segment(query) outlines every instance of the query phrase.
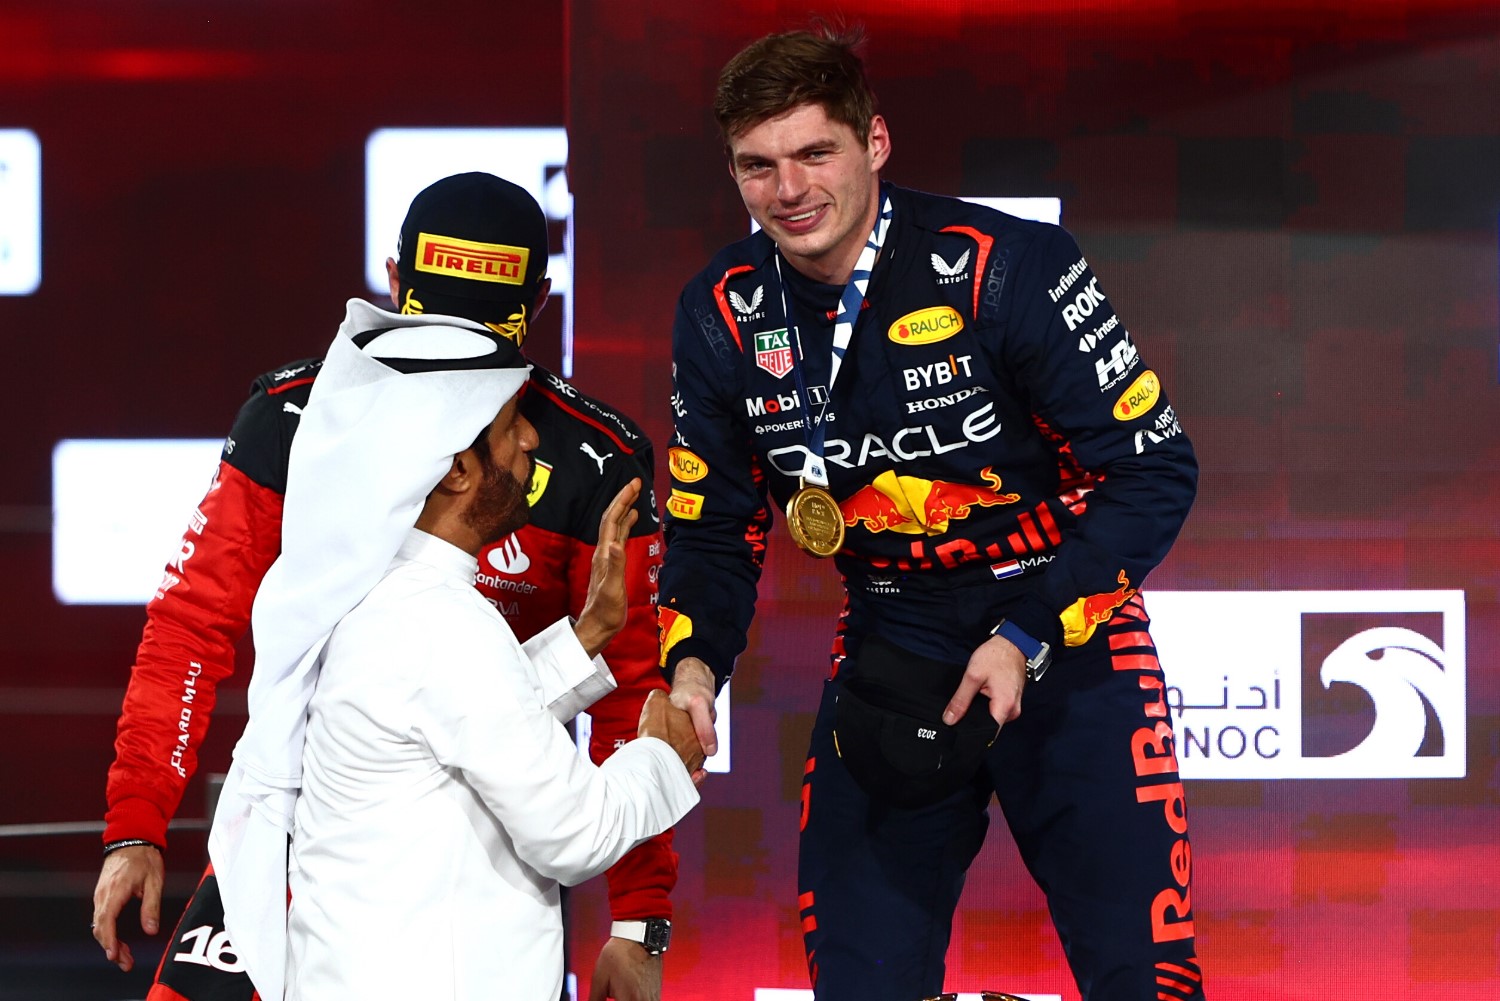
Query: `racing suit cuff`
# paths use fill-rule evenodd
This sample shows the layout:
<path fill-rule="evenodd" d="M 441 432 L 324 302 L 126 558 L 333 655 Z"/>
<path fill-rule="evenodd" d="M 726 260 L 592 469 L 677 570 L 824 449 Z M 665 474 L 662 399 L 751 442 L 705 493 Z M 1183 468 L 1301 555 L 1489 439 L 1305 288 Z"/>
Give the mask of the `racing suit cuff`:
<path fill-rule="evenodd" d="M 676 882 L 678 858 L 672 847 L 672 831 L 668 830 L 636 847 L 607 871 L 610 916 L 613 921 L 644 920 L 654 918 L 673 919 L 673 910 L 670 893 Z"/>
<path fill-rule="evenodd" d="M 1062 649 L 1062 625 L 1058 614 L 1050 609 L 1041 598 L 1032 593 L 1019 597 L 1015 602 L 1002 607 L 1001 614 L 1004 619 L 1013 623 L 1034 639 L 1051 645 L 1052 650 Z"/>
<path fill-rule="evenodd" d="M 663 669 L 663 673 L 669 685 L 673 682 L 677 664 L 686 657 L 695 657 L 707 664 L 714 675 L 716 694 L 722 690 L 732 674 L 732 669 L 721 671 L 717 664 L 717 659 L 714 649 L 707 641 L 696 637 L 689 636 L 682 639 L 673 645 L 667 655 Z"/>
<path fill-rule="evenodd" d="M 151 843 L 165 851 L 167 843 L 167 831 L 169 819 L 149 800 L 138 797 L 119 800 L 109 808 L 105 818 L 106 824 L 102 839 L 102 845 L 127 840 L 139 840 Z"/>

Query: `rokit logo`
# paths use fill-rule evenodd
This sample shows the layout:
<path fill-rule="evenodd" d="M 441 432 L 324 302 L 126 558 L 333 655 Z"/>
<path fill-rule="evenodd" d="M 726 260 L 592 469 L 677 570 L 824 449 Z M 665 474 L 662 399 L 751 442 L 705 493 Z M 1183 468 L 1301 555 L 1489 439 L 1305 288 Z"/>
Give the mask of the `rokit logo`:
<path fill-rule="evenodd" d="M 1061 314 L 1070 332 L 1074 331 L 1100 307 L 1107 301 L 1107 297 L 1098 289 L 1098 281 L 1095 276 L 1075 297 L 1072 302 L 1062 307 Z"/>
<path fill-rule="evenodd" d="M 1182 775 L 1186 778 L 1255 779 L 1294 778 L 1463 778 L 1466 774 L 1466 712 L 1465 603 L 1461 591 L 1375 591 L 1367 592 L 1149 592 L 1146 598 L 1167 683 L 1166 696 L 1176 733 Z M 1223 628 L 1228 620 L 1255 624 L 1253 643 L 1224 645 Z"/>

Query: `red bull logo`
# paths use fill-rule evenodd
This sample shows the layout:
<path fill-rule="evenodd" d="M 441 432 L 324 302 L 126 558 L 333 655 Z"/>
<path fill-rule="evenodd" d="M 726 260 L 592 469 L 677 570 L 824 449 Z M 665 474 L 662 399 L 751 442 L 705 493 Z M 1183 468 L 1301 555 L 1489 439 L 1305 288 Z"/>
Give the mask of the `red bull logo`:
<path fill-rule="evenodd" d="M 657 609 L 660 652 L 659 666 L 665 667 L 668 653 L 680 641 L 691 636 L 693 631 L 691 618 L 669 607 L 662 606 Z"/>
<path fill-rule="evenodd" d="M 840 503 L 846 527 L 861 526 L 871 532 L 893 531 L 903 534 L 937 536 L 948 532 L 951 522 L 967 518 L 974 508 L 1013 504 L 1020 500 L 1020 494 L 1001 492 L 1002 480 L 989 466 L 980 473 L 986 485 L 976 485 L 898 475 L 890 469 L 882 473 L 870 484 L 862 487 Z"/>
<path fill-rule="evenodd" d="M 1113 591 L 1082 597 L 1059 615 L 1064 628 L 1064 641 L 1067 646 L 1078 646 L 1088 641 L 1097 626 L 1108 621 L 1116 610 L 1136 594 L 1137 590 L 1132 587 L 1123 568 L 1118 574 L 1117 580 L 1120 586 Z"/>

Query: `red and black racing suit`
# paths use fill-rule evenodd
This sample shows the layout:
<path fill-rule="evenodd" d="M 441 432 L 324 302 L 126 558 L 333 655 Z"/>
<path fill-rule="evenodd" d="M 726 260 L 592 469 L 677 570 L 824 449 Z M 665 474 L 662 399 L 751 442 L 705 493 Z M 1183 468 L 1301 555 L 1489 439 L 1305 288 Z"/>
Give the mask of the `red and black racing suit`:
<path fill-rule="evenodd" d="M 782 508 L 798 485 L 812 422 L 826 428 L 823 453 L 848 534 L 836 562 L 848 595 L 806 767 L 799 863 L 799 900 L 810 971 L 819 998 L 904 1001 L 941 992 L 951 922 L 966 870 L 983 842 L 990 796 L 996 792 L 1024 859 L 1043 890 L 1083 997 L 1181 1001 L 1202 993 L 1193 944 L 1186 817 L 1161 677 L 1138 588 L 1173 543 L 1195 495 L 1197 462 L 1156 376 L 1145 364 L 1072 238 L 1061 228 L 886 184 L 895 214 L 838 378 L 829 391 L 834 316 L 842 290 L 801 277 L 760 233 L 724 249 L 682 292 L 674 333 L 676 423 L 660 607 L 664 665 L 670 673 L 685 655 L 704 659 L 722 687 L 746 641 L 773 503 Z M 859 676 L 862 644 L 871 637 L 911 653 L 905 664 L 963 665 L 1003 617 L 1059 652 L 1049 672 L 1026 687 L 1022 714 L 1003 728 L 972 785 L 932 807 L 899 810 L 870 797 L 851 779 L 831 738 L 833 707 L 843 681 Z"/>
<path fill-rule="evenodd" d="M 132 838 L 166 846 L 167 827 L 196 768 L 220 681 L 232 673 L 235 644 L 247 630 L 253 599 L 263 576 L 279 554 L 281 514 L 290 446 L 321 360 L 301 361 L 256 379 L 226 441 L 217 474 L 193 517 L 179 550 L 147 608 L 147 622 L 128 686 L 107 786 L 106 843 Z M 619 687 L 592 707 L 591 757 L 598 763 L 635 735 L 646 692 L 666 686 L 657 665 L 656 583 L 663 543 L 654 504 L 651 444 L 634 423 L 536 366 L 523 392 L 521 410 L 538 431 L 529 524 L 480 554 L 478 586 L 523 641 L 566 614 L 577 615 L 584 604 L 601 513 L 622 486 L 638 476 L 643 481 L 638 520 L 627 543 L 627 624 L 603 652 Z M 251 998 L 253 989 L 230 949 L 200 949 L 223 929 L 216 882 L 208 872 L 168 944 L 150 1001 L 226 1001 Z M 638 846 L 607 872 L 611 910 L 615 921 L 671 916 L 670 892 L 676 882 L 677 858 L 669 831 Z"/>

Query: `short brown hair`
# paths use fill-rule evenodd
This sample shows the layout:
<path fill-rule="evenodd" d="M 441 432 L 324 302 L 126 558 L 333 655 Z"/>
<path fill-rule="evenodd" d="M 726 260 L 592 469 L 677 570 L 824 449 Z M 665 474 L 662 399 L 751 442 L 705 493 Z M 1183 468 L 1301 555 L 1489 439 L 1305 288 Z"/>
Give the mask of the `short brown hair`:
<path fill-rule="evenodd" d="M 744 48 L 725 65 L 718 80 L 713 110 L 727 149 L 731 138 L 769 119 L 805 104 L 819 104 L 831 119 L 851 127 L 862 144 L 868 144 L 871 121 L 876 113 L 876 99 L 866 80 L 863 63 L 855 51 L 865 40 L 861 28 L 838 28 L 819 22 L 814 29 L 767 35 Z"/>

